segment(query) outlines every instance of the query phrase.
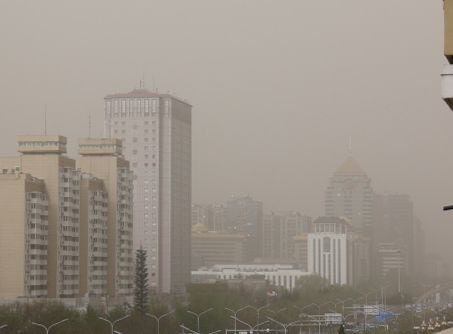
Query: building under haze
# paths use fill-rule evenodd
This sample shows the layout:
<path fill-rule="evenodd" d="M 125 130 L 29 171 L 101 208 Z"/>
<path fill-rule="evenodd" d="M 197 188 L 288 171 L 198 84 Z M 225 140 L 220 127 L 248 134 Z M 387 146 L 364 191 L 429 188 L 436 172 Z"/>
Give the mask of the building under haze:
<path fill-rule="evenodd" d="M 28 174 L 21 173 L 19 169 L 13 168 L 6 168 L 2 167 L 0 177 L 0 209 L 2 220 L 0 227 L 0 299 L 13 300 L 17 298 L 45 298 L 48 294 L 47 278 L 48 272 L 47 252 L 48 242 L 48 197 L 44 182 L 40 179 L 35 178 Z"/>
<path fill-rule="evenodd" d="M 191 196 L 191 105 L 168 94 L 161 94 L 143 89 L 136 89 L 130 92 L 105 96 L 105 135 L 109 137 L 122 139 L 124 156 L 130 161 L 134 176 L 134 249 L 143 246 L 147 253 L 150 286 L 164 293 L 184 293 L 186 284 L 190 282 Z"/>
<path fill-rule="evenodd" d="M 77 169 L 75 160 L 66 157 L 66 137 L 45 135 L 41 136 L 18 136 L 19 157 L 0 157 L 0 203 L 3 220 L 0 229 L 0 299 L 33 298 L 55 298 L 75 306 L 80 297 L 87 297 L 88 302 L 102 301 L 106 296 L 108 304 L 123 303 L 132 293 L 133 286 L 132 213 L 132 176 L 128 162 L 121 157 L 121 142 L 117 140 L 88 138 L 80 141 L 80 157 Z"/>
<path fill-rule="evenodd" d="M 350 156 L 344 161 L 331 178 L 325 194 L 325 215 L 332 217 L 343 217 L 347 218 L 348 222 L 355 230 L 369 233 L 372 225 L 373 217 L 372 212 L 374 195 L 370 179 L 356 161 Z"/>
<path fill-rule="evenodd" d="M 295 251 L 296 251 L 294 239 L 296 237 L 310 232 L 311 224 L 311 217 L 305 216 L 298 212 L 290 211 L 288 212 L 274 212 L 264 215 L 263 222 L 263 226 L 262 257 L 265 259 L 272 259 L 278 262 L 292 262 L 296 261 Z"/>
<path fill-rule="evenodd" d="M 420 221 L 414 215 L 413 203 L 409 195 L 376 195 L 374 200 L 373 243 L 373 252 L 376 257 L 375 264 L 376 274 L 382 279 L 392 271 L 400 270 L 407 275 L 412 276 L 416 274 L 420 274 L 420 267 L 423 262 L 423 254 L 424 244 Z M 399 268 L 394 265 L 388 265 L 392 261 L 387 261 L 388 257 L 398 258 Z"/>
<path fill-rule="evenodd" d="M 48 200 L 48 211 L 47 262 L 47 292 L 49 298 L 77 298 L 79 294 L 79 228 L 80 218 L 79 214 L 80 186 L 80 173 L 75 166 L 75 160 L 66 157 L 66 137 L 60 136 L 41 135 L 43 136 L 18 136 L 18 151 L 22 154 L 18 157 L 6 158 L 0 158 L 0 169 L 13 169 L 33 176 L 40 179 L 44 182 Z"/>
<path fill-rule="evenodd" d="M 203 224 L 207 227 L 209 231 L 224 231 L 226 222 L 226 211 L 224 205 L 214 205 L 210 204 L 206 205 L 202 204 L 192 204 L 192 226 L 199 224 Z"/>
<path fill-rule="evenodd" d="M 232 196 L 227 201 L 225 209 L 226 215 L 225 229 L 232 233 L 241 233 L 246 235 L 247 241 L 246 250 L 247 256 L 247 260 L 251 261 L 261 256 L 262 251 L 263 229 L 262 231 L 263 215 L 263 203 L 255 200 L 249 196 L 238 197 L 240 196 Z"/>
<path fill-rule="evenodd" d="M 217 231 L 209 231 L 205 225 L 201 224 L 192 226 L 191 262 L 193 271 L 201 267 L 211 266 L 215 264 L 240 264 L 245 262 L 246 256 L 245 250 L 246 248 L 246 239 L 245 235 L 238 233 L 232 233 Z"/>
<path fill-rule="evenodd" d="M 101 238 L 107 237 L 107 280 L 106 285 L 108 297 L 118 302 L 133 294 L 134 268 L 135 255 L 133 249 L 133 174 L 130 168 L 129 160 L 123 159 L 121 141 L 117 139 L 105 138 L 84 138 L 79 140 L 79 151 L 80 157 L 77 162 L 77 166 L 82 172 L 87 173 L 103 181 L 103 187 L 105 188 L 107 204 L 106 230 L 107 234 Z M 103 215 L 99 221 L 99 229 L 104 229 Z M 93 206 L 91 210 L 102 211 L 101 207 L 97 210 Z M 98 197 L 103 195 L 98 192 Z M 99 267 L 104 265 L 100 262 Z M 96 184 L 98 188 L 102 185 Z M 102 252 L 99 256 L 103 257 Z"/>
<path fill-rule="evenodd" d="M 102 180 L 95 177 L 90 174 L 82 173 L 80 184 L 80 227 L 79 260 L 80 274 L 79 281 L 79 297 L 86 297 L 90 300 L 107 296 L 108 262 L 108 195 Z"/>
<path fill-rule="evenodd" d="M 330 284 L 339 285 L 356 285 L 370 279 L 369 241 L 360 234 L 354 232 L 354 228 L 344 219 L 333 217 L 320 217 L 313 222 L 312 232 L 308 234 L 308 271 L 317 274 L 328 281 Z"/>

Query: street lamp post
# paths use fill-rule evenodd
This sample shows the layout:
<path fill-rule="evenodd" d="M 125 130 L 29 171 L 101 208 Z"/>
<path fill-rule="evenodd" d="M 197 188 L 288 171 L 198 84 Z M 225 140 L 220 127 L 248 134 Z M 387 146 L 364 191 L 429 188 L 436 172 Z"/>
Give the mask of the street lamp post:
<path fill-rule="evenodd" d="M 200 334 L 200 333 L 193 330 L 187 327 L 183 324 L 180 324 L 180 326 L 182 330 L 183 334 L 184 334 L 184 330 L 186 330 L 190 332 L 192 334 Z M 212 332 L 206 333 L 209 334 L 215 334 L 220 332 L 223 330 L 217 330 Z"/>
<path fill-rule="evenodd" d="M 213 310 L 213 308 L 211 307 L 199 313 L 194 312 L 189 310 L 187 310 L 187 313 L 189 313 L 197 317 L 197 330 L 199 334 L 200 332 L 200 317 L 204 314 L 209 312 Z"/>
<path fill-rule="evenodd" d="M 157 334 L 160 334 L 160 320 L 165 317 L 173 313 L 175 311 L 170 311 L 158 317 L 156 315 L 152 314 L 146 314 L 147 316 L 152 318 L 156 320 L 157 324 Z"/>
<path fill-rule="evenodd" d="M 270 309 L 267 310 L 267 311 L 273 314 L 275 318 L 279 313 L 286 311 L 288 309 L 284 308 L 282 308 L 275 311 Z"/>
<path fill-rule="evenodd" d="M 301 313 L 306 309 L 312 307 L 316 307 L 318 310 L 318 314 L 320 318 L 321 316 L 321 308 L 319 304 L 315 303 L 311 303 L 303 307 L 301 307 L 294 305 L 294 307 L 298 309 Z M 321 321 L 319 317 L 318 322 L 318 334 L 320 334 L 321 330 Z"/>
<path fill-rule="evenodd" d="M 353 301 L 353 298 L 347 298 L 343 300 L 339 299 L 338 298 L 338 302 L 335 304 L 335 308 L 336 310 L 336 305 L 341 304 L 342 304 L 342 317 L 344 314 L 345 303 L 348 301 Z"/>
<path fill-rule="evenodd" d="M 237 314 L 241 311 L 250 307 L 250 305 L 246 305 L 246 306 L 240 308 L 236 310 L 230 309 L 231 308 L 226 308 L 224 309 L 230 312 L 234 315 L 235 321 L 234 327 L 235 333 L 236 334 L 237 330 Z"/>
<path fill-rule="evenodd" d="M 283 327 L 284 329 L 284 333 L 287 334 L 287 331 L 289 327 L 301 321 L 299 320 L 297 320 L 290 323 L 285 324 L 278 321 L 272 318 L 268 317 L 267 317 L 270 321 L 274 322 L 279 325 Z"/>
<path fill-rule="evenodd" d="M 364 332 L 367 333 L 367 317 L 368 309 L 367 311 L 368 303 L 368 295 L 369 295 L 375 291 L 371 291 L 373 292 L 364 293 L 360 293 L 361 295 L 365 297 L 365 304 L 363 308 L 364 322 Z"/>
<path fill-rule="evenodd" d="M 39 323 L 33 322 L 30 324 L 41 327 L 42 328 L 46 331 L 46 334 L 48 334 L 52 328 L 56 326 L 69 320 L 69 319 L 66 318 L 47 327 L 44 325 Z"/>
<path fill-rule="evenodd" d="M 131 316 L 130 315 L 126 315 L 126 316 L 120 318 L 113 321 L 110 320 L 102 317 L 99 317 L 97 318 L 106 322 L 110 325 L 111 330 L 111 334 L 115 334 L 114 327 L 118 322 L 127 318 Z"/>
<path fill-rule="evenodd" d="M 265 322 L 258 323 L 254 326 L 253 326 L 246 322 L 241 320 L 240 319 L 233 316 L 229 316 L 232 318 L 249 327 L 249 328 L 252 333 L 249 334 L 252 334 L 255 329 L 264 324 L 269 323 L 269 320 L 263 321 Z"/>

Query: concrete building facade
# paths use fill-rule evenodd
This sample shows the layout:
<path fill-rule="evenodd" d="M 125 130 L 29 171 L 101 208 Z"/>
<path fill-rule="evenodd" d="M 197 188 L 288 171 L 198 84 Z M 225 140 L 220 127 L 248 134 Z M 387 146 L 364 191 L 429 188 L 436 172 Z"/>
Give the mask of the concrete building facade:
<path fill-rule="evenodd" d="M 282 260 L 285 262 L 296 260 L 295 253 L 294 237 L 309 232 L 311 227 L 311 217 L 303 215 L 298 212 L 290 212 L 281 212 L 266 214 L 263 220 L 263 228 L 262 255 L 264 259 L 269 259 Z"/>
<path fill-rule="evenodd" d="M 27 174 L 22 173 L 14 169 L 3 168 L 0 175 L 0 210 L 1 214 L 0 233 L 0 299 L 13 300 L 19 298 L 45 298 L 48 294 L 47 280 L 48 268 L 47 264 L 48 230 L 48 198 L 44 182 Z"/>
<path fill-rule="evenodd" d="M 18 151 L 22 154 L 18 157 L 0 157 L 0 169 L 10 168 L 29 174 L 44 181 L 48 199 L 48 234 L 47 257 L 47 289 L 49 298 L 77 298 L 79 294 L 79 226 L 80 174 L 75 167 L 75 161 L 65 156 L 66 150 L 66 138 L 62 136 L 40 135 L 36 136 L 18 136 Z"/>
<path fill-rule="evenodd" d="M 234 264 L 230 265 L 215 265 L 209 268 L 203 268 L 196 271 L 192 271 L 192 283 L 214 283 L 219 280 L 228 280 L 245 279 L 248 277 L 262 277 L 267 281 L 269 285 L 291 291 L 298 285 L 298 282 L 301 278 L 312 275 L 308 272 L 296 269 L 291 265 L 271 264 Z"/>
<path fill-rule="evenodd" d="M 122 148 L 120 140 L 107 138 L 84 138 L 79 140 L 79 151 L 80 157 L 76 164 L 83 173 L 88 173 L 103 181 L 108 202 L 107 209 L 107 289 L 108 297 L 120 300 L 133 294 L 134 265 L 133 236 L 133 174 L 129 167 L 129 162 L 122 157 Z"/>
<path fill-rule="evenodd" d="M 80 272 L 79 297 L 96 298 L 107 296 L 108 258 L 108 195 L 105 189 L 103 181 L 86 173 L 82 173 L 81 177 L 80 192 L 80 241 L 79 250 Z"/>
<path fill-rule="evenodd" d="M 408 195 L 396 194 L 390 195 L 376 195 L 374 202 L 373 243 L 373 252 L 377 256 L 376 263 L 376 274 L 382 279 L 389 272 L 386 257 L 394 258 L 393 253 L 398 251 L 398 262 L 403 261 L 400 265 L 403 273 L 407 275 L 413 275 L 416 271 L 416 254 L 420 255 L 416 250 L 420 245 L 416 245 L 416 239 L 417 228 L 416 219 L 414 213 L 413 203 Z"/>
<path fill-rule="evenodd" d="M 364 238 L 359 234 L 354 233 L 353 229 L 347 221 L 343 219 L 335 217 L 320 217 L 313 222 L 313 231 L 308 234 L 308 271 L 315 273 L 327 280 L 330 284 L 339 285 L 354 285 L 370 278 L 370 265 L 369 256 L 370 252 L 368 240 Z"/>
<path fill-rule="evenodd" d="M 254 200 L 251 196 L 232 196 L 227 201 L 225 209 L 226 219 L 224 228 L 231 233 L 241 233 L 247 236 L 247 258 L 250 262 L 256 258 L 261 257 L 262 253 L 263 229 L 263 206 L 262 202 Z"/>
<path fill-rule="evenodd" d="M 105 136 L 121 138 L 126 159 L 130 161 L 134 176 L 134 248 L 138 249 L 141 245 L 148 252 L 148 268 L 150 275 L 150 286 L 164 293 L 184 293 L 186 284 L 190 282 L 191 196 L 191 105 L 168 94 L 160 94 L 143 89 L 136 89 L 130 92 L 105 96 Z"/>
<path fill-rule="evenodd" d="M 192 227 L 191 263 L 193 271 L 201 267 L 211 266 L 215 264 L 237 264 L 244 263 L 246 257 L 245 254 L 245 250 L 246 236 L 237 233 L 233 234 L 225 232 L 209 231 L 205 225 L 198 224 Z"/>

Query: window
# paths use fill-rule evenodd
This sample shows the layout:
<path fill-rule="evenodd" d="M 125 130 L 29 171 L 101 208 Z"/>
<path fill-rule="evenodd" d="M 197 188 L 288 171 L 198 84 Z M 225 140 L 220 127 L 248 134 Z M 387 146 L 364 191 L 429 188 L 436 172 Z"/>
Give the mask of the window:
<path fill-rule="evenodd" d="M 330 252 L 330 238 L 328 237 L 324 237 L 323 240 L 323 251 L 326 252 Z"/>

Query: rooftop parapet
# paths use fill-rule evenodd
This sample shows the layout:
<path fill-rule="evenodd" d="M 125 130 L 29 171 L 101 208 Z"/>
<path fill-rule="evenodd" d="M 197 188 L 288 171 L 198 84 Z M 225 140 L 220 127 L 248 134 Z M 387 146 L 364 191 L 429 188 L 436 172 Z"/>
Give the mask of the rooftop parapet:
<path fill-rule="evenodd" d="M 79 141 L 79 154 L 83 156 L 90 155 L 109 155 L 120 156 L 122 153 L 122 143 L 120 139 L 112 138 L 80 138 Z"/>
<path fill-rule="evenodd" d="M 47 154 L 51 153 L 56 154 L 62 154 L 66 153 L 66 147 L 67 141 L 66 137 L 58 135 L 21 135 L 17 136 L 18 152 L 25 154 Z"/>

